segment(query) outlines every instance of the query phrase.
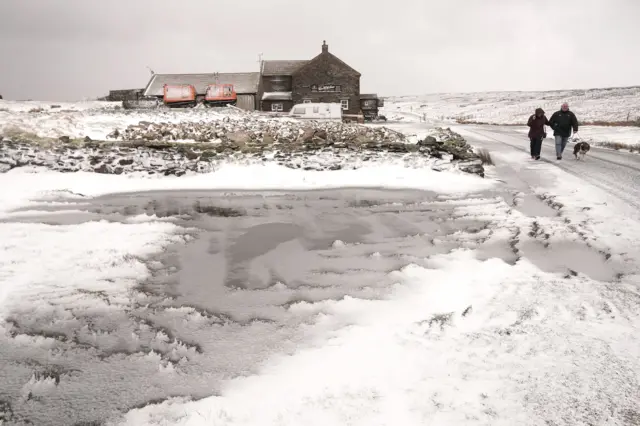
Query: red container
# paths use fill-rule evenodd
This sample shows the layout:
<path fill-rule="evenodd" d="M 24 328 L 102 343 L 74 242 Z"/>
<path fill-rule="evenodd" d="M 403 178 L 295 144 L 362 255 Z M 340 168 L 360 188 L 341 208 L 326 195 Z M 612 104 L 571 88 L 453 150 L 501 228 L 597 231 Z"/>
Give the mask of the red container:
<path fill-rule="evenodd" d="M 216 105 L 235 104 L 237 100 L 237 95 L 234 89 L 234 84 L 212 84 L 207 86 L 207 89 L 204 101 L 207 104 Z"/>
<path fill-rule="evenodd" d="M 188 103 L 196 103 L 196 88 L 192 85 L 164 85 L 164 94 L 163 99 L 165 104 Z"/>

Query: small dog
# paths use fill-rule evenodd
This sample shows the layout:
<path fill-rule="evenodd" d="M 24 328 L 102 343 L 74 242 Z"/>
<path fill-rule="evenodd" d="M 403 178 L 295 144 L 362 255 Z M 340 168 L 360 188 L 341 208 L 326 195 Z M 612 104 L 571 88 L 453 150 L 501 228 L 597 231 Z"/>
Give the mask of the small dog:
<path fill-rule="evenodd" d="M 580 159 L 584 160 L 584 158 L 589 150 L 590 150 L 590 145 L 586 142 L 577 142 L 574 146 L 574 150 L 573 152 L 576 159 L 576 160 L 580 160 Z"/>

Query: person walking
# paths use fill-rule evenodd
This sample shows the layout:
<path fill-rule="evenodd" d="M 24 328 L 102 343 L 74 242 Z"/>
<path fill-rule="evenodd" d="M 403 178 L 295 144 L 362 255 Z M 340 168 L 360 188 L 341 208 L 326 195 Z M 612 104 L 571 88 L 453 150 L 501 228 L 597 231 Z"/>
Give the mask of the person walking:
<path fill-rule="evenodd" d="M 528 135 L 530 142 L 530 147 L 531 159 L 540 160 L 541 148 L 543 139 L 546 137 L 545 126 L 550 124 L 542 108 L 537 108 L 532 116 L 529 117 L 527 125 L 530 129 Z"/>
<path fill-rule="evenodd" d="M 569 110 L 569 106 L 566 102 L 562 104 L 561 109 L 553 114 L 549 120 L 550 124 L 549 125 L 554 131 L 557 160 L 562 160 L 562 154 L 566 146 L 572 130 L 574 134 L 578 132 L 578 122 L 577 118 L 573 112 Z"/>

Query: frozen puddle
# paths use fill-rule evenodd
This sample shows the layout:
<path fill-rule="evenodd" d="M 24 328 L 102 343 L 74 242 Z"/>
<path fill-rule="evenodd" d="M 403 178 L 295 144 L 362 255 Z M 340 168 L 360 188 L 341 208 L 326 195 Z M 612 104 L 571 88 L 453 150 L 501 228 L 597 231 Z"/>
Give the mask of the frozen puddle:
<path fill-rule="evenodd" d="M 6 316 L 8 329 L 0 335 L 0 362 L 9 367 L 0 370 L 0 406 L 17 420 L 40 425 L 70 425 L 103 420 L 137 407 L 176 396 L 199 398 L 219 394 L 223 380 L 256 373 L 258 367 L 273 354 L 291 354 L 310 344 L 318 315 L 330 316 L 332 304 L 347 297 L 368 300 L 387 299 L 398 280 L 389 274 L 411 263 L 433 269 L 428 257 L 461 248 L 474 249 L 477 260 L 499 258 L 513 266 L 522 255 L 546 272 L 567 273 L 568 269 L 598 280 L 613 281 L 619 270 L 599 254 L 572 242 L 545 245 L 529 241 L 518 243 L 518 235 L 526 230 L 506 228 L 500 221 L 512 208 L 493 193 L 468 198 L 446 197 L 419 191 L 349 189 L 295 192 L 251 192 L 173 191 L 119 194 L 63 204 L 32 206 L 11 219 L 15 227 L 43 223 L 51 241 L 45 248 L 25 246 L 24 251 L 44 265 L 72 250 L 71 243 L 99 258 L 97 243 L 103 242 L 115 258 L 132 270 L 150 270 L 148 278 L 128 283 L 120 272 L 102 279 L 108 289 L 98 288 L 89 262 L 73 255 L 61 265 L 63 279 L 74 281 L 74 275 L 90 274 L 75 287 L 44 275 L 42 287 L 25 288 Z M 118 244 L 126 245 L 128 232 L 147 232 L 160 224 L 175 236 L 161 249 L 149 248 L 151 255 L 137 258 L 115 255 Z M 527 212 L 552 216 L 533 199 L 525 197 L 521 205 Z M 78 240 L 67 240 L 61 230 L 79 232 Z M 322 325 L 337 330 L 349 324 L 336 321 Z M 475 219 L 488 212 L 496 215 L 493 221 Z"/>
<path fill-rule="evenodd" d="M 606 259 L 604 255 L 590 248 L 583 243 L 565 241 L 551 244 L 547 248 L 543 243 L 535 241 L 536 242 L 525 242 L 520 248 L 524 257 L 525 257 L 545 272 L 557 273 L 574 274 L 579 273 L 584 274 L 594 280 L 603 281 L 607 282 L 616 280 L 625 270 L 624 266 Z"/>
<path fill-rule="evenodd" d="M 554 217 L 558 216 L 558 212 L 552 208 L 538 197 L 534 194 L 527 194 L 517 203 L 515 207 L 524 214 L 531 217 Z"/>
<path fill-rule="evenodd" d="M 68 241 L 62 235 L 38 256 L 56 256 L 55 251 L 67 251 L 64 244 L 77 244 L 87 249 L 100 242 L 119 245 L 116 233 L 148 224 L 161 223 L 177 228 L 179 241 L 142 260 L 152 275 L 139 283 L 120 283 L 117 275 L 106 284 L 126 290 L 115 293 L 96 288 L 90 279 L 77 290 L 25 290 L 7 315 L 8 330 L 0 344 L 0 361 L 10 367 L 0 371 L 1 401 L 5 401 L 15 418 L 41 425 L 63 425 L 102 420 L 135 407 L 174 396 L 206 397 L 217 393 L 223 379 L 251 374 L 270 354 L 294 352 L 314 337 L 307 328 L 316 315 L 347 296 L 360 299 L 386 298 L 396 282 L 389 274 L 411 263 L 423 264 L 427 257 L 460 247 L 459 238 L 480 245 L 479 230 L 486 229 L 487 223 L 455 215 L 459 205 L 420 191 L 351 190 L 280 193 L 181 191 L 114 195 L 63 204 L 30 206 L 11 219 L 17 224 L 52 224 L 55 239 L 57 229 L 102 226 L 104 230 L 94 236 L 80 232 L 80 240 Z M 60 267 L 80 272 L 73 264 Z M 72 256 L 69 261 L 85 262 Z"/>

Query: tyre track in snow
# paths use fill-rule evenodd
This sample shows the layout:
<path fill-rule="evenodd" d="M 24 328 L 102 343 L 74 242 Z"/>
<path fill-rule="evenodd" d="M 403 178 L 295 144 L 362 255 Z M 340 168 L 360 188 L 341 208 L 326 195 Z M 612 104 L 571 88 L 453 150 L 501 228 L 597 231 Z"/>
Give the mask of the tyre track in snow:
<path fill-rule="evenodd" d="M 543 156 L 540 161 L 553 164 L 564 171 L 608 192 L 636 209 L 640 209 L 640 157 L 629 153 L 624 159 L 616 160 L 601 158 L 605 156 L 619 156 L 623 158 L 623 154 L 605 153 L 592 149 L 585 161 L 576 162 L 572 157 L 572 146 L 568 146 L 565 155 L 569 154 L 571 159 L 555 160 L 555 146 L 550 143 L 543 143 Z M 469 133 L 478 135 L 481 139 L 473 141 L 479 145 L 483 144 L 483 139 L 493 141 L 502 145 L 506 145 L 528 154 L 528 145 L 524 136 L 517 133 L 498 132 L 470 127 L 462 126 L 456 126 Z M 515 143 L 508 141 L 511 139 L 523 140 Z"/>

